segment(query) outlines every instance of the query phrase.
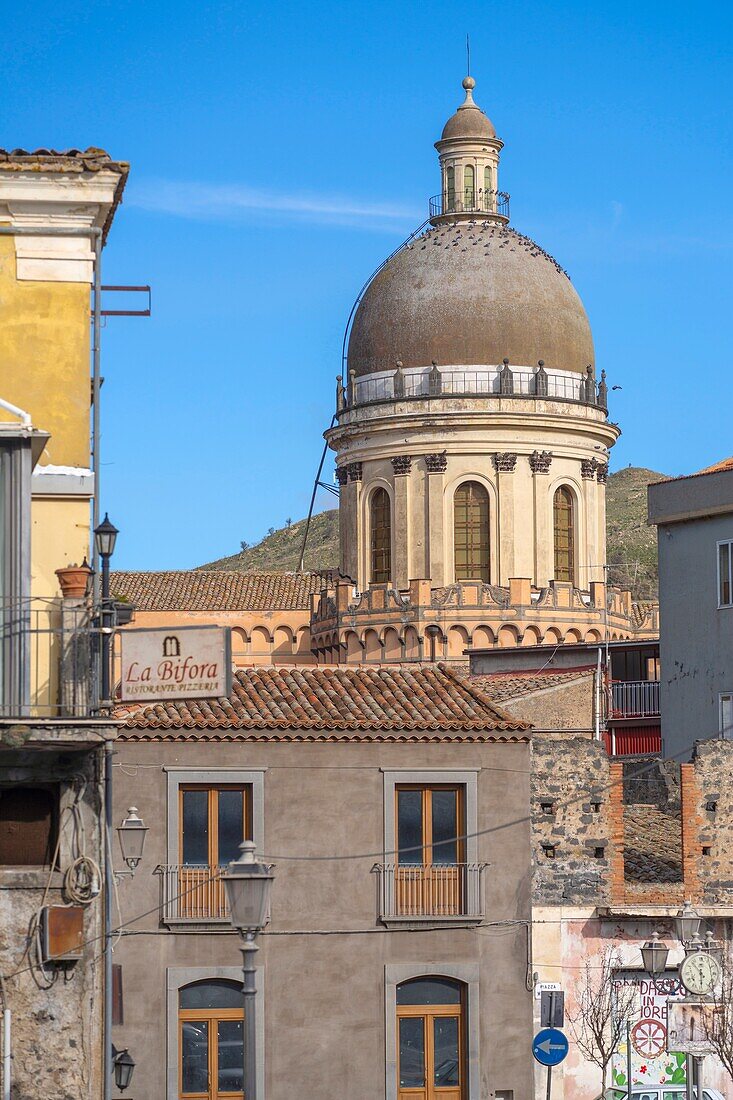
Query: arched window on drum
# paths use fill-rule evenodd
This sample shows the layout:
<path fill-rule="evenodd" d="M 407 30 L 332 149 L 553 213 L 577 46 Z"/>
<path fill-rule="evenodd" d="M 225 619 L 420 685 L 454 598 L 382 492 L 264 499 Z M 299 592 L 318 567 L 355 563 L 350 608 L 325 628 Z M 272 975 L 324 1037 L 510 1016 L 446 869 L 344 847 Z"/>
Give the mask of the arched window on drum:
<path fill-rule="evenodd" d="M 488 490 L 478 482 L 469 481 L 461 484 L 457 489 L 454 496 L 454 571 L 456 580 L 479 579 L 489 584 L 490 578 L 489 503 Z"/>
<path fill-rule="evenodd" d="M 370 549 L 371 553 L 370 572 L 370 583 L 388 583 L 391 579 L 391 507 L 389 495 L 384 488 L 376 488 L 372 495 L 370 505 Z"/>
<path fill-rule="evenodd" d="M 553 500 L 554 565 L 554 580 L 575 584 L 575 504 L 573 494 L 567 486 L 560 486 L 555 492 Z"/>

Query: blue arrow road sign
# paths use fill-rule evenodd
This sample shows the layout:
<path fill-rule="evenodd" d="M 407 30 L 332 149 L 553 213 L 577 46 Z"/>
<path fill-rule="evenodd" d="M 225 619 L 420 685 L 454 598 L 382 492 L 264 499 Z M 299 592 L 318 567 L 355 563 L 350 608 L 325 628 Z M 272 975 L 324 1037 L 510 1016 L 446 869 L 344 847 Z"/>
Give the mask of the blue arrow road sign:
<path fill-rule="evenodd" d="M 533 1056 L 540 1064 L 550 1067 L 557 1065 L 562 1062 L 568 1053 L 569 1043 L 563 1032 L 555 1028 L 545 1028 L 538 1032 L 533 1040 L 532 1049 Z"/>

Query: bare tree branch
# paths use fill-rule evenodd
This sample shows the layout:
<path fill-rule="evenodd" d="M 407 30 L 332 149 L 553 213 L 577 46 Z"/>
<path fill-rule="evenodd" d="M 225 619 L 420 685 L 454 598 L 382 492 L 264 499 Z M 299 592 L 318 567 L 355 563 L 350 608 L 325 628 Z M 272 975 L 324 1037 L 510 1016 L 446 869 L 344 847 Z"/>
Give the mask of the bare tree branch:
<path fill-rule="evenodd" d="M 626 1022 L 633 1011 L 637 994 L 635 986 L 631 983 L 624 983 L 616 981 L 616 973 L 622 963 L 617 950 L 609 949 L 600 956 L 600 964 L 593 959 L 588 959 L 576 984 L 575 993 L 576 1012 L 569 1015 L 570 1029 L 575 1042 L 582 1054 L 599 1068 L 601 1075 L 601 1093 L 606 1089 L 608 1067 L 625 1034 Z"/>

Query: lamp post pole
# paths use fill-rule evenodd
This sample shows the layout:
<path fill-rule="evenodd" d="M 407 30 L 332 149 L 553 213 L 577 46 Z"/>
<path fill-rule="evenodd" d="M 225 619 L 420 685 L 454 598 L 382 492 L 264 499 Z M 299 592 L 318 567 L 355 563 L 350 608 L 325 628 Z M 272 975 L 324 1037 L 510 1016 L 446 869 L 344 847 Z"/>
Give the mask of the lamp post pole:
<path fill-rule="evenodd" d="M 257 1100 L 256 1033 L 256 957 L 259 949 L 253 932 L 248 932 L 242 936 L 241 948 L 243 963 L 244 1023 L 243 1036 L 244 1084 L 244 1095 L 247 1100 Z"/>
<path fill-rule="evenodd" d="M 232 925 L 240 934 L 242 942 L 244 1019 L 243 1024 L 243 1079 L 245 1100 L 257 1100 L 256 1027 L 256 937 L 269 921 L 269 895 L 274 876 L 272 867 L 257 859 L 255 852 L 256 847 L 253 841 L 245 840 L 240 847 L 240 855 L 238 860 L 231 862 L 223 876 Z"/>

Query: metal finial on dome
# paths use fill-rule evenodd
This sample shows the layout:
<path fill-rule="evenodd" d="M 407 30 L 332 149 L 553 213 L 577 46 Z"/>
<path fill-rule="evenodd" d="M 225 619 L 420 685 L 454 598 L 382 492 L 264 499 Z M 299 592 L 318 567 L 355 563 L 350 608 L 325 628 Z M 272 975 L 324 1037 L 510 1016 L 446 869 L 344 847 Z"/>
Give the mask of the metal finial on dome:
<path fill-rule="evenodd" d="M 473 99 L 473 90 L 476 85 L 475 79 L 468 74 L 462 81 L 462 86 L 467 94 L 464 103 L 458 108 L 460 109 L 468 107 L 475 107 L 476 105 Z"/>

